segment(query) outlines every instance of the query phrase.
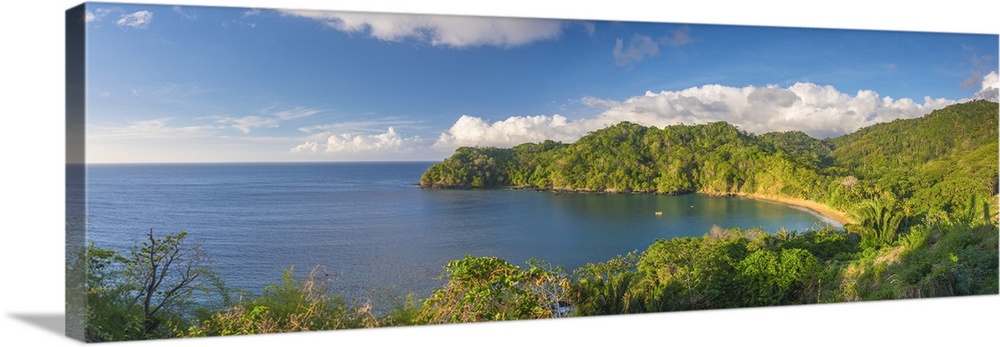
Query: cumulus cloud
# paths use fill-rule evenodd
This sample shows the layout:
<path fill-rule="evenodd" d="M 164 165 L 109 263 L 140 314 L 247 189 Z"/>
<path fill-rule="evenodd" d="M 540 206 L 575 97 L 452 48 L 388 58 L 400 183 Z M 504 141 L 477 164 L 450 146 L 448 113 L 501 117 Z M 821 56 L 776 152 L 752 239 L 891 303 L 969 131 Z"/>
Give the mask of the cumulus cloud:
<path fill-rule="evenodd" d="M 139 11 L 129 14 L 124 15 L 115 23 L 121 27 L 146 28 L 152 20 L 153 16 L 153 12 L 142 10 L 144 11 Z"/>
<path fill-rule="evenodd" d="M 561 21 L 542 19 L 506 18 L 376 13 L 359 13 L 303 10 L 284 10 L 284 14 L 317 20 L 328 26 L 337 30 L 352 33 L 364 33 L 379 40 L 395 42 L 411 39 L 433 45 L 457 48 L 479 46 L 488 46 L 511 47 L 529 44 L 536 41 L 553 39 L 559 37 L 564 26 Z"/>
<path fill-rule="evenodd" d="M 620 66 L 625 66 L 642 61 L 648 57 L 656 56 L 659 52 L 659 46 L 651 37 L 635 34 L 628 43 L 628 47 L 624 48 L 622 39 L 617 39 L 612 53 L 615 59 L 616 64 Z"/>
<path fill-rule="evenodd" d="M 573 141 L 580 137 L 582 129 L 581 124 L 570 122 L 564 117 L 559 115 L 549 116 L 521 116 L 511 117 L 505 120 L 489 123 L 478 117 L 462 115 L 446 133 L 442 133 L 434 144 L 435 148 L 445 150 L 463 146 L 496 146 L 507 147 L 526 142 L 538 142 L 546 140 L 551 140 L 568 142 Z"/>
<path fill-rule="evenodd" d="M 862 90 L 852 95 L 837 90 L 831 86 L 822 86 L 811 83 L 797 83 L 787 88 L 772 86 L 749 86 L 740 88 L 717 85 L 709 85 L 677 91 L 648 92 L 644 95 L 631 98 L 605 111 L 596 120 L 613 124 L 619 121 L 629 121 L 645 125 L 662 126 L 683 123 L 689 124 L 719 121 L 727 121 L 747 131 L 758 133 L 798 130 L 819 138 L 841 135 L 875 123 L 901 118 L 915 118 L 956 102 L 952 100 L 925 98 L 919 103 L 907 98 L 895 100 L 890 97 L 882 97 L 874 91 Z"/>
<path fill-rule="evenodd" d="M 290 150 L 291 153 L 309 152 L 313 153 L 317 152 L 318 148 L 318 142 L 314 141 L 311 141 L 298 145 Z"/>
<path fill-rule="evenodd" d="M 996 102 L 1000 101 L 1000 96 L 997 89 L 1000 88 L 1000 82 L 998 82 L 998 71 L 993 71 L 983 77 L 982 78 L 980 90 L 973 96 L 973 99 L 981 99 Z"/>
<path fill-rule="evenodd" d="M 422 146 L 424 141 L 418 136 L 409 137 L 405 137 L 396 132 L 395 128 L 390 126 L 385 133 L 377 134 L 355 134 L 349 133 L 333 134 L 329 134 L 324 143 L 324 152 L 331 153 L 346 153 L 369 152 L 394 153 L 407 153 L 413 151 L 417 146 Z M 309 141 L 291 149 L 291 153 L 310 152 L 317 152 L 322 142 L 314 141 Z"/>
<path fill-rule="evenodd" d="M 718 121 L 726 121 L 746 131 L 759 134 L 778 131 L 802 131 L 817 139 L 842 135 L 870 125 L 894 120 L 920 117 L 932 111 L 964 100 L 935 99 L 928 97 L 918 101 L 907 98 L 897 99 L 869 90 L 861 90 L 853 94 L 844 93 L 831 86 L 824 86 L 811 83 L 797 83 L 786 88 L 773 85 L 737 87 L 717 85 L 707 85 L 676 91 L 649 92 L 620 101 L 586 97 L 580 101 L 585 105 L 601 109 L 601 113 L 593 117 L 571 120 L 559 115 L 526 117 L 516 116 L 492 123 L 478 117 L 463 115 L 445 132 L 440 135 L 434 145 L 439 151 L 462 146 L 493 146 L 508 147 L 527 142 L 538 142 L 546 139 L 567 142 L 572 142 L 590 132 L 624 121 L 650 126 L 662 127 L 679 124 L 701 124 Z M 983 78 L 983 86 L 977 97 L 997 99 L 997 74 L 994 72 Z"/>

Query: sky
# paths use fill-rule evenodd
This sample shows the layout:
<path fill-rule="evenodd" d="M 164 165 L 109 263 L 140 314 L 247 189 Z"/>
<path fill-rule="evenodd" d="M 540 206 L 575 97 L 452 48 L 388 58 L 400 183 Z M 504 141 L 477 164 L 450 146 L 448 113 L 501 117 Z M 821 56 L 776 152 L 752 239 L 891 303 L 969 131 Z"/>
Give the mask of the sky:
<path fill-rule="evenodd" d="M 998 40 L 997 34 L 969 34 L 585 20 L 542 19 L 222 7 L 89 3 L 84 19 L 87 42 L 86 127 L 88 163 L 442 160 L 460 146 L 510 146 L 549 139 L 570 143 L 591 131 L 625 121 L 656 127 L 726 121 L 752 133 L 799 130 L 817 138 L 836 137 L 879 122 L 918 117 L 948 105 L 975 99 L 997 100 Z"/>

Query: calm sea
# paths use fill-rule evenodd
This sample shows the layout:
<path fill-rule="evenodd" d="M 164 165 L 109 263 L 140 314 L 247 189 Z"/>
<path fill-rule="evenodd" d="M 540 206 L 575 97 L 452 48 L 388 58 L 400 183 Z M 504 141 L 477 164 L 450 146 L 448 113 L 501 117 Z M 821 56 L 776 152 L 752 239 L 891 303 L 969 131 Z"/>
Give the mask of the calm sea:
<path fill-rule="evenodd" d="M 529 190 L 426 190 L 415 186 L 429 162 L 385 163 L 152 164 L 92 164 L 87 166 L 87 238 L 100 247 L 124 249 L 150 229 L 160 235 L 185 231 L 208 253 L 229 286 L 259 293 L 265 285 L 279 282 L 283 269 L 294 265 L 296 274 L 303 275 L 319 264 L 333 277 L 336 294 L 354 298 L 371 289 L 388 289 L 398 293 L 414 292 L 423 297 L 442 284 L 438 278 L 445 263 L 467 255 L 500 257 L 518 266 L 534 256 L 571 270 L 587 263 L 605 261 L 619 254 L 647 248 L 655 239 L 704 235 L 711 226 L 800 230 L 824 226 L 824 221 L 807 211 L 777 204 L 747 199 L 710 197 L 696 194 L 677 196 L 615 194 L 559 194 Z"/>

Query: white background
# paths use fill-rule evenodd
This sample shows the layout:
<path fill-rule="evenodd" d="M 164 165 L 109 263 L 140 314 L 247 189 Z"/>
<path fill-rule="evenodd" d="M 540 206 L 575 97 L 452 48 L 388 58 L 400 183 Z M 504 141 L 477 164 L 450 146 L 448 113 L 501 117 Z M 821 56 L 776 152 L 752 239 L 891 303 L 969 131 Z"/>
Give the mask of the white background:
<path fill-rule="evenodd" d="M 642 342 L 685 345 L 735 343 L 793 345 L 887 344 L 896 345 L 983 345 L 996 343 L 995 332 L 1000 311 L 1000 295 L 971 298 L 954 298 L 673 313 L 523 322 L 285 334 L 281 335 L 142 342 L 146 345 L 206 346 L 227 343 L 262 346 L 320 344 L 536 346 L 540 345 L 631 345 Z M 0 335 L 15 345 L 67 345 L 76 343 L 62 336 L 63 289 L 64 117 L 64 10 L 79 4 L 72 1 L 21 2 L 0 11 L 0 68 L 0 123 L 2 146 L 0 229 L 5 237 L 0 243 L 3 271 L 0 280 Z M 539 0 L 474 2 L 418 1 L 342 1 L 338 2 L 257 0 L 217 1 L 182 1 L 183 5 L 209 5 L 402 12 L 695 23 L 987 33 L 1000 34 L 997 6 L 971 1 L 908 2 L 836 1 L 817 3 L 802 1 L 699 1 L 695 4 L 680 5 L 649 1 L 617 0 L 584 5 L 577 2 L 549 4 Z"/>

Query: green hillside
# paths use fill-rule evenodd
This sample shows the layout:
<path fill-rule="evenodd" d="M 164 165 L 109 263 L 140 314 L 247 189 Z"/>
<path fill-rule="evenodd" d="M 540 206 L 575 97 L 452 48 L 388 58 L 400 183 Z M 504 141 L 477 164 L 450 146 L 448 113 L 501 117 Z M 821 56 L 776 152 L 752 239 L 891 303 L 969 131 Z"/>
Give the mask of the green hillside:
<path fill-rule="evenodd" d="M 986 198 L 997 194 L 998 169 L 997 164 L 997 103 L 974 100 L 932 112 L 924 117 L 874 125 L 840 137 L 823 140 L 812 138 L 799 131 L 753 135 L 725 122 L 696 125 L 675 125 L 662 128 L 642 126 L 626 122 L 592 132 L 571 144 L 550 142 L 520 145 L 510 149 L 489 147 L 462 147 L 443 162 L 430 167 L 421 178 L 421 186 L 429 188 L 485 188 L 511 186 L 555 190 L 676 194 L 696 192 L 715 194 L 764 194 L 814 200 L 848 212 L 864 200 L 882 198 L 897 201 L 912 214 L 940 211 L 947 213 L 963 208 L 970 195 Z"/>

